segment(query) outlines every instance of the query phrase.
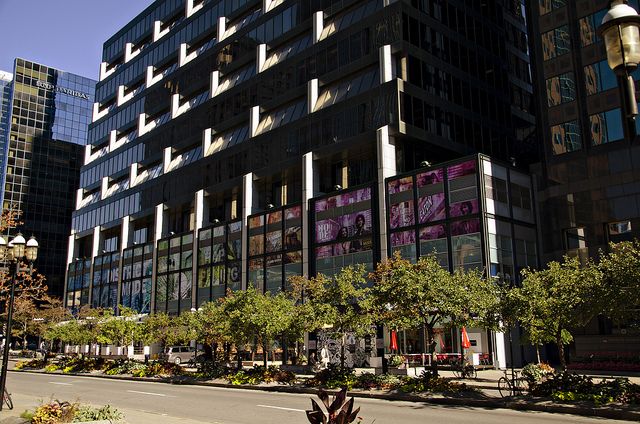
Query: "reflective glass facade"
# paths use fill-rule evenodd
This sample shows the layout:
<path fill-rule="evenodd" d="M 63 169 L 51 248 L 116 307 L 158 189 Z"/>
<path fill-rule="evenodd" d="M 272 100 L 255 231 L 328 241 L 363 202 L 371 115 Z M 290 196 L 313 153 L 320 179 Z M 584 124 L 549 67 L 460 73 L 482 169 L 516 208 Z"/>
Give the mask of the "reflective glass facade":
<path fill-rule="evenodd" d="M 95 81 L 23 59 L 15 59 L 8 131 L 8 144 L 4 154 L 6 162 L 3 189 L 3 209 L 21 210 L 22 233 L 36 235 L 41 247 L 37 266 L 39 271 L 46 276 L 50 294 L 63 295 L 64 284 L 66 248 L 77 186 L 94 96 Z"/>
<path fill-rule="evenodd" d="M 13 75 L 7 72 L 0 71 L 0 187 L 4 187 L 6 160 L 6 151 L 8 143 L 9 119 Z M 0 203 L 1 205 L 4 194 L 4 190 L 0 190 Z"/>
<path fill-rule="evenodd" d="M 90 305 L 113 306 L 111 295 L 114 255 L 120 256 L 118 299 L 141 311 L 178 313 L 251 285 L 263 291 L 287 290 L 286 279 L 292 275 L 335 274 L 345 265 L 363 263 L 371 270 L 387 253 L 384 178 L 418 168 L 422 159 L 440 163 L 480 151 L 507 160 L 513 156 L 525 163 L 535 161 L 531 91 L 525 16 L 522 2 L 494 0 L 483 5 L 467 1 L 402 1 L 364 0 L 341 2 L 323 0 L 235 1 L 158 0 L 105 43 L 92 120 L 73 221 L 68 258 L 102 258 L 98 277 L 94 259 Z M 134 276 L 138 257 L 146 264 L 148 253 L 136 254 L 141 245 L 152 247 L 151 276 Z M 379 174 L 379 144 L 394 145 L 395 153 L 388 156 L 388 174 Z M 464 200 L 466 175 L 446 189 Z M 150 303 L 134 300 L 138 296 L 150 295 Z M 103 277 L 106 262 L 110 271 Z"/>
<path fill-rule="evenodd" d="M 536 87 L 538 127 L 544 155 L 539 183 L 541 245 L 542 263 L 561 259 L 567 253 L 584 258 L 597 255 L 600 249 L 607 249 L 608 242 L 627 240 L 640 236 L 640 149 L 637 136 L 625 140 L 622 123 L 621 103 L 616 76 L 606 63 L 606 54 L 602 39 L 597 34 L 597 29 L 609 7 L 607 0 L 562 1 L 530 1 L 529 16 L 531 23 L 530 34 Z M 604 349 L 610 352 L 618 349 L 638 351 L 637 334 L 630 331 L 613 328 L 608 322 L 594 320 L 576 340 L 575 349 L 577 355 L 590 354 Z M 638 0 L 630 0 L 628 4 L 638 10 Z M 600 341 L 606 336 L 607 347 Z M 637 82 L 640 74 L 636 71 L 634 75 Z"/>

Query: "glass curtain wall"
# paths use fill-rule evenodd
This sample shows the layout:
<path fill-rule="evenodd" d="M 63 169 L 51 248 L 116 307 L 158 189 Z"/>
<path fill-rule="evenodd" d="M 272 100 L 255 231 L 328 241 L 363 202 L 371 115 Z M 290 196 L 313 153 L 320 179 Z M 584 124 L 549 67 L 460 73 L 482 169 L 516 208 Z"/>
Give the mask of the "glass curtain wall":
<path fill-rule="evenodd" d="M 140 313 L 149 313 L 150 309 L 152 275 L 153 255 L 153 244 L 147 244 L 143 246 L 135 246 L 124 250 L 123 255 L 122 285 L 120 302 L 123 306 L 128 307 Z"/>

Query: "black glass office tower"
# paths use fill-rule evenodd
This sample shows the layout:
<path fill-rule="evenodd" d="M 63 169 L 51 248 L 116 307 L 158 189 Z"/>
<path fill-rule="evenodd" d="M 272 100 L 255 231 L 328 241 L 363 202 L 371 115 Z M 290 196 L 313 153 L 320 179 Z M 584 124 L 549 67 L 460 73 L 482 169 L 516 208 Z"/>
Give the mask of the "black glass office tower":
<path fill-rule="evenodd" d="M 529 19 L 531 23 L 532 56 L 537 94 L 538 126 L 543 156 L 542 176 L 539 181 L 542 262 L 561 259 L 567 253 L 585 258 L 597 256 L 600 249 L 606 249 L 608 243 L 629 240 L 640 235 L 640 148 L 637 137 L 632 140 L 624 140 L 620 97 L 615 75 L 607 65 L 605 48 L 596 31 L 609 7 L 608 0 L 541 0 L 529 2 Z M 638 350 L 637 334 L 628 328 L 614 328 L 605 320 L 595 320 L 575 342 L 575 355 L 588 356 L 602 352 L 623 351 L 630 352 Z M 638 11 L 638 0 L 632 0 L 628 3 Z M 634 76 L 637 82 L 640 73 L 636 72 Z"/>
<path fill-rule="evenodd" d="M 41 245 L 37 265 L 38 271 L 46 276 L 50 294 L 61 296 L 64 291 L 65 262 L 72 211 L 75 205 L 75 194 L 79 181 L 79 170 L 82 163 L 95 90 L 95 81 L 86 78 L 22 59 L 16 59 L 14 66 L 3 160 L 3 209 L 12 209 L 21 212 L 20 219 L 23 224 L 17 229 L 27 236 L 35 235 Z"/>
<path fill-rule="evenodd" d="M 507 205 L 515 192 L 520 206 L 532 212 L 532 190 L 526 174 L 509 172 L 513 162 L 522 165 L 536 160 L 530 104 L 532 91 L 523 5 L 520 1 L 258 0 L 157 0 L 105 43 L 92 120 L 80 178 L 67 263 L 66 305 L 73 309 L 85 304 L 112 308 L 121 303 L 143 312 L 164 311 L 175 314 L 249 285 L 271 291 L 284 290 L 289 275 L 333 274 L 347 264 L 362 263 L 371 269 L 378 260 L 418 240 L 423 221 L 410 224 L 418 236 L 412 241 L 388 221 L 386 178 L 419 169 L 441 169 L 442 180 L 415 193 L 421 200 L 439 190 L 455 208 L 445 208 L 432 220 L 446 232 L 466 215 L 498 214 L 484 207 L 488 194 Z M 480 219 L 477 225 L 457 225 L 475 236 L 457 239 L 431 231 L 451 266 L 481 267 L 514 278 L 516 268 L 535 257 L 535 231 L 518 232 Z M 482 152 L 495 158 L 480 162 L 476 156 L 460 175 L 436 165 Z M 536 224 L 528 219 L 505 214 L 505 219 L 514 219 L 530 230 Z M 482 175 L 489 175 L 490 188 L 478 184 Z M 413 191 L 394 196 L 394 202 L 411 197 Z M 460 207 L 468 201 L 476 208 Z M 422 207 L 440 203 L 427 201 Z"/>

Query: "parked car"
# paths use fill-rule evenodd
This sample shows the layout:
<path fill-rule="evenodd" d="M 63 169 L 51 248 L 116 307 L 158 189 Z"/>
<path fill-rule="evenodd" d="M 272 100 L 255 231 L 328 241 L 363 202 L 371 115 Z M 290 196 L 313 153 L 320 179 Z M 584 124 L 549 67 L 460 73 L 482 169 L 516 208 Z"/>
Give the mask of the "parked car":
<path fill-rule="evenodd" d="M 160 355 L 160 358 L 169 362 L 174 363 L 178 365 L 182 363 L 187 363 L 192 362 L 195 358 L 195 350 L 193 347 L 185 346 L 171 346 L 166 348 L 162 355 Z"/>

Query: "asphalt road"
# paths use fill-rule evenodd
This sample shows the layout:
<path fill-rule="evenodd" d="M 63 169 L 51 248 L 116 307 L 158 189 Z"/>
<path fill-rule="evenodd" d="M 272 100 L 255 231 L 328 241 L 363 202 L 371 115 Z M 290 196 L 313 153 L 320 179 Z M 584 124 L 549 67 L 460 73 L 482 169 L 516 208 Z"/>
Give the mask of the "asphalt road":
<path fill-rule="evenodd" d="M 159 423 L 173 423 L 196 424 L 200 423 L 233 424 L 264 423 L 269 424 L 282 424 L 307 423 L 304 410 L 310 407 L 310 395 L 275 393 L 237 389 L 214 388 L 197 386 L 179 386 L 160 383 L 137 382 L 68 376 L 9 372 L 7 384 L 18 412 L 33 407 L 43 400 L 54 399 L 85 402 L 97 405 L 111 404 L 125 413 L 127 422 L 136 424 Z M 522 412 L 504 409 L 489 409 L 465 407 L 449 407 L 418 403 L 364 399 L 355 398 L 356 405 L 361 407 L 362 424 L 433 423 L 459 424 L 480 423 L 494 424 L 515 423 L 521 424 L 556 423 L 623 423 L 623 421 L 592 419 L 577 416 L 531 412 Z M 9 412 L 3 412 L 0 417 L 7 416 Z"/>

